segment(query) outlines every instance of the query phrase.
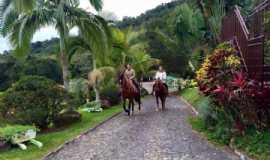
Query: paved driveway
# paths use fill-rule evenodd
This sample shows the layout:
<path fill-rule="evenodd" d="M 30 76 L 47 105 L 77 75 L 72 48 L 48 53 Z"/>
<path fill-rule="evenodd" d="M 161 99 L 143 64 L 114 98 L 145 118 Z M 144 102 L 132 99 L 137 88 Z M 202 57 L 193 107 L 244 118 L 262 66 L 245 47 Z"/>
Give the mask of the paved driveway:
<path fill-rule="evenodd" d="M 190 110 L 187 105 L 182 102 L 178 97 L 174 96 L 169 97 L 167 103 L 167 110 L 164 112 L 159 112 L 155 111 L 155 102 L 153 97 L 149 96 L 144 99 L 143 104 L 143 110 L 139 114 L 138 110 L 133 117 L 129 117 L 124 113 L 117 116 L 100 126 L 96 130 L 65 146 L 54 154 L 46 158 L 46 160 L 238 160 L 238 157 L 231 153 L 217 148 L 210 144 L 195 133 L 192 130 L 187 121 L 191 114 Z"/>

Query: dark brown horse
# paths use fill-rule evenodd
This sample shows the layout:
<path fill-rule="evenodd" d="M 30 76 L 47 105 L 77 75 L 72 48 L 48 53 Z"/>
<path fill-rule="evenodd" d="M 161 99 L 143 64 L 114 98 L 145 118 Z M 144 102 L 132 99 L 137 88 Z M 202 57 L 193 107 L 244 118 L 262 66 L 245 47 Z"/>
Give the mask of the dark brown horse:
<path fill-rule="evenodd" d="M 140 89 L 136 87 L 133 83 L 133 81 L 129 79 L 125 76 L 123 76 L 122 75 L 121 80 L 122 95 L 123 105 L 124 111 L 128 113 L 129 117 L 132 111 L 132 113 L 134 113 L 134 109 L 135 101 L 137 102 L 139 106 L 139 110 L 141 110 L 141 98 Z M 126 101 L 127 99 L 129 103 L 128 106 L 129 106 L 127 110 L 126 108 Z"/>
<path fill-rule="evenodd" d="M 159 110 L 159 99 L 161 100 L 162 106 L 162 110 L 165 110 L 165 105 L 166 99 L 168 95 L 168 89 L 163 83 L 161 80 L 156 80 L 156 81 L 153 88 L 154 93 L 155 93 L 157 105 L 157 110 Z"/>

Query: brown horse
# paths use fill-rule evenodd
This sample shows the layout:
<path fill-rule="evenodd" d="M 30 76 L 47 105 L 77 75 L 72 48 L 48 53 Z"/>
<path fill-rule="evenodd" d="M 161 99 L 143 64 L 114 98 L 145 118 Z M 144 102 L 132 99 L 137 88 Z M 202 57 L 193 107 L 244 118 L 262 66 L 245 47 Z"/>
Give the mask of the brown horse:
<path fill-rule="evenodd" d="M 165 105 L 166 99 L 168 95 L 168 90 L 166 86 L 165 86 L 161 80 L 156 80 L 156 81 L 153 88 L 154 93 L 155 93 L 157 105 L 157 110 L 159 110 L 159 99 L 161 100 L 162 106 L 162 110 L 165 110 Z"/>
<path fill-rule="evenodd" d="M 132 80 L 128 79 L 126 76 L 122 76 L 121 79 L 122 94 L 123 106 L 124 111 L 128 113 L 129 117 L 131 113 L 131 110 L 133 114 L 134 112 L 134 101 L 136 101 L 137 102 L 139 106 L 139 110 L 141 110 L 141 98 L 140 89 L 139 89 L 133 84 Z M 126 100 L 130 101 L 129 102 L 129 107 L 130 108 L 126 109 Z"/>

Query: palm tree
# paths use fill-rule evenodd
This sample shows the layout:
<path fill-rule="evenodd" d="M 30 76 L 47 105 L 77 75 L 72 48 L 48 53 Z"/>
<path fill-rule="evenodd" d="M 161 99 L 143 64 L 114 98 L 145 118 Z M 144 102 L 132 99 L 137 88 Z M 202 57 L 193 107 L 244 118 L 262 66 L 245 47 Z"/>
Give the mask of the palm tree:
<path fill-rule="evenodd" d="M 197 4 L 203 16 L 204 21 L 207 31 L 211 31 L 210 35 L 212 39 L 214 45 L 217 45 L 220 41 L 219 37 L 222 20 L 226 13 L 226 5 L 225 5 L 227 1 L 225 0 L 197 0 Z"/>
<path fill-rule="evenodd" d="M 142 41 L 139 37 L 144 34 L 144 30 L 137 31 L 133 31 L 130 29 L 124 31 L 114 28 L 112 32 L 113 34 L 113 54 L 110 55 L 110 58 L 112 61 L 110 65 L 114 65 L 115 67 L 120 66 L 122 66 L 127 63 L 131 63 L 139 75 L 140 76 L 148 72 L 151 67 L 160 63 L 161 62 L 157 59 L 153 58 L 149 55 L 146 53 L 147 43 Z"/>
<path fill-rule="evenodd" d="M 74 37 L 69 37 L 68 46 L 68 50 L 69 60 L 71 60 L 74 55 L 78 54 L 82 54 L 86 53 L 91 55 L 92 65 L 92 72 L 90 72 L 88 76 L 89 84 L 93 87 L 95 94 L 96 102 L 100 102 L 100 97 L 99 86 L 100 84 L 103 80 L 106 75 L 106 73 L 113 72 L 114 72 L 114 69 L 110 67 L 103 67 L 106 63 L 106 58 L 108 51 L 104 50 L 97 49 L 98 47 L 97 45 L 93 44 L 91 39 L 92 35 L 84 34 L 79 34 L 78 36 Z M 105 22 L 104 24 L 104 29 L 106 30 L 108 37 L 107 42 L 100 42 L 103 43 L 110 43 L 110 31 L 108 27 L 107 28 Z"/>
<path fill-rule="evenodd" d="M 14 52 L 17 56 L 22 57 L 26 55 L 29 51 L 32 38 L 36 31 L 43 27 L 49 26 L 53 26 L 57 31 L 59 35 L 60 39 L 60 52 L 59 56 L 62 67 L 64 85 L 66 89 L 68 89 L 69 81 L 69 76 L 67 52 L 67 48 L 69 33 L 70 30 L 75 27 L 78 27 L 80 32 L 84 33 L 84 39 L 87 39 L 94 46 L 96 50 L 101 50 L 106 47 L 106 32 L 103 27 L 105 23 L 101 18 L 85 11 L 85 10 L 78 8 L 80 1 L 78 0 L 3 0 L 0 9 L 1 7 L 0 13 L 2 17 L 1 20 L 1 30 L 4 37 L 8 36 L 11 43 L 15 48 Z M 100 10 L 102 7 L 102 0 L 89 0 L 91 4 L 96 10 Z"/>

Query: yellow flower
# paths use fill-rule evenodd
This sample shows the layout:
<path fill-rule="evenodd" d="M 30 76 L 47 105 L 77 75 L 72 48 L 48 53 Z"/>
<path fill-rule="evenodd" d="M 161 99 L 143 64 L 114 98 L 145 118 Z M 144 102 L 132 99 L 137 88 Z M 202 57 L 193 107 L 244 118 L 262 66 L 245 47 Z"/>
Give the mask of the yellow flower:
<path fill-rule="evenodd" d="M 227 66 L 234 67 L 239 67 L 241 64 L 239 57 L 238 57 L 234 55 L 230 55 L 230 56 L 225 58 L 225 63 Z"/>
<path fill-rule="evenodd" d="M 196 79 L 200 81 L 205 79 L 207 76 L 208 70 L 211 65 L 209 58 L 206 58 L 203 64 L 202 63 L 202 67 L 196 72 Z"/>

